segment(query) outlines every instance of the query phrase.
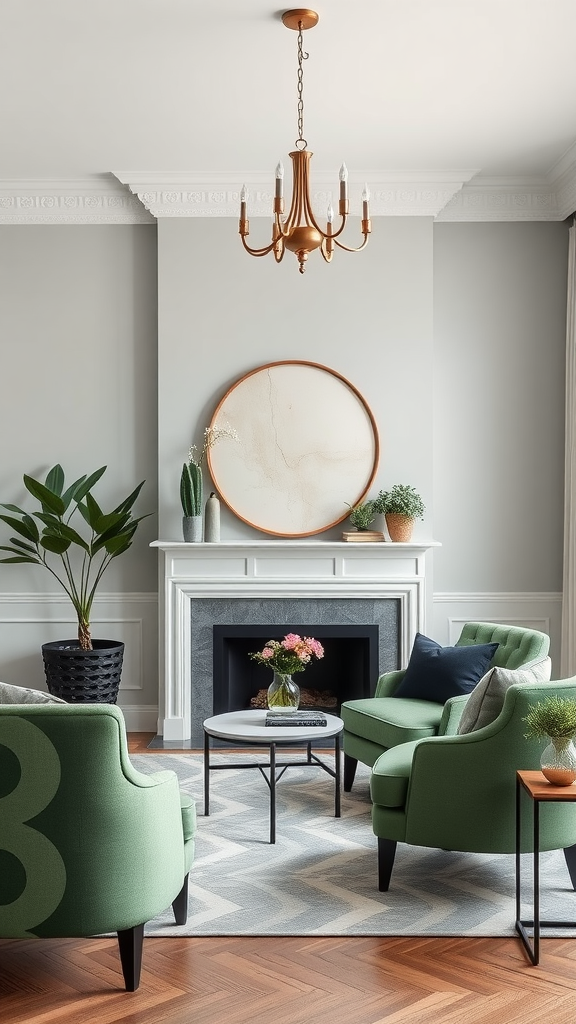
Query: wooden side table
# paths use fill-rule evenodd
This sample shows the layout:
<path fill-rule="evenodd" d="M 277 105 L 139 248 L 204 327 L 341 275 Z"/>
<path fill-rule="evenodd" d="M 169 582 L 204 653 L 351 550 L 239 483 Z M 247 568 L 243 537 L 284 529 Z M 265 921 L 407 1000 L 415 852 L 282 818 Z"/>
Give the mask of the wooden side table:
<path fill-rule="evenodd" d="M 575 921 L 541 921 L 540 916 L 540 880 L 539 876 L 540 834 L 540 804 L 544 802 L 557 802 L 576 803 L 576 784 L 569 786 L 554 786 L 548 783 L 540 771 L 518 770 L 516 777 L 516 911 L 515 928 L 533 965 L 538 965 L 540 952 L 540 932 L 542 927 L 567 928 L 574 928 Z M 521 811 L 522 793 L 526 793 L 532 802 L 533 820 L 533 920 L 522 920 L 520 904 L 521 876 Z M 533 929 L 533 944 L 528 933 L 529 928 Z"/>

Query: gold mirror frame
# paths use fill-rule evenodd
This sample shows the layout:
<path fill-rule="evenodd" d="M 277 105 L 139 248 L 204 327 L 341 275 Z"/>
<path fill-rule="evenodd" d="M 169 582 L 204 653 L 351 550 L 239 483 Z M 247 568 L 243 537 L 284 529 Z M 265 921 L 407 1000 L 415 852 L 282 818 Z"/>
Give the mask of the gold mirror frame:
<path fill-rule="evenodd" d="M 273 536 L 291 538 L 310 536 L 327 530 L 346 519 L 350 509 L 365 498 L 376 474 L 379 458 L 379 436 L 374 416 L 360 392 L 339 372 L 315 362 L 288 360 L 261 365 L 238 379 L 221 399 L 212 418 L 211 427 L 230 427 L 237 431 L 239 441 L 218 443 L 208 451 L 207 463 L 215 488 L 224 502 L 239 519 L 258 530 Z"/>

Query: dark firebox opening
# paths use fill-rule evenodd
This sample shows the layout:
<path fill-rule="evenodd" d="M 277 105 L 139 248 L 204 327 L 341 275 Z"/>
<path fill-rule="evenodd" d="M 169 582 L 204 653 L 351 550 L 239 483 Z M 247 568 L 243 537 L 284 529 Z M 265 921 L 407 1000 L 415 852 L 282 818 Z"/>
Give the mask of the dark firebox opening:
<path fill-rule="evenodd" d="M 325 653 L 322 659 L 312 661 L 303 672 L 294 674 L 294 678 L 300 687 L 320 691 L 329 691 L 336 700 L 328 706 L 314 705 L 335 714 L 339 714 L 341 702 L 373 696 L 378 675 L 379 629 L 378 624 L 362 625 L 323 625 L 283 624 L 279 626 L 251 624 L 247 625 L 213 625 L 213 714 L 250 708 L 252 699 L 272 681 L 272 671 L 249 658 L 250 652 L 261 650 L 269 639 L 281 640 L 288 633 L 314 637 L 322 643 Z"/>

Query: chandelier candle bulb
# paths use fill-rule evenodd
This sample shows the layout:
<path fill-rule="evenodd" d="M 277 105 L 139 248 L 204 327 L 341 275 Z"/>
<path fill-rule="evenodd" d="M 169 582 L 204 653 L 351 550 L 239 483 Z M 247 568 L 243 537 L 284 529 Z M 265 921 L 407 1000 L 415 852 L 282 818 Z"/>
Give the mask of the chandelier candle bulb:
<path fill-rule="evenodd" d="M 333 231 L 333 226 L 334 212 L 332 206 L 328 205 L 327 213 L 326 252 L 326 257 L 327 261 L 331 260 L 334 250 L 334 242 L 332 237 Z"/>
<path fill-rule="evenodd" d="M 276 173 L 275 184 L 275 198 L 283 198 L 283 186 L 284 168 L 281 160 L 277 165 L 275 175 Z"/>
<path fill-rule="evenodd" d="M 246 206 L 248 193 L 245 185 L 243 185 L 240 194 L 240 232 L 243 233 L 248 234 L 248 223 L 246 217 Z"/>
<path fill-rule="evenodd" d="M 367 184 L 365 184 L 364 189 L 362 193 L 363 213 L 363 220 L 369 220 L 369 206 L 370 192 Z"/>

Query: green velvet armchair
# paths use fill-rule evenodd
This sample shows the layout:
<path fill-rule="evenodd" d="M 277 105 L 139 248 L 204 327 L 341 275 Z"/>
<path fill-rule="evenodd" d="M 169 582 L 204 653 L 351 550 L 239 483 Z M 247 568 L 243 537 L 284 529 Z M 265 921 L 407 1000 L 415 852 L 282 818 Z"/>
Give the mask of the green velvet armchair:
<path fill-rule="evenodd" d="M 402 744 L 386 751 L 375 761 L 371 776 L 372 818 L 373 830 L 378 839 L 378 870 L 380 891 L 388 890 L 398 843 L 475 853 L 513 853 L 515 849 L 515 787 L 517 769 L 538 770 L 544 742 L 525 738 L 526 726 L 523 720 L 531 706 L 551 695 L 576 697 L 575 678 L 535 684 L 521 683 L 509 686 L 504 695 L 502 710 L 492 722 L 471 732 L 457 735 L 458 713 L 452 715 L 449 733 Z M 576 889 L 576 810 L 572 804 L 549 803 L 541 807 L 541 850 L 563 849 L 572 883 Z M 533 838 L 529 815 L 523 815 L 522 851 L 531 851 Z M 456 697 L 456 704 L 463 708 L 467 700 Z"/>
<path fill-rule="evenodd" d="M 341 715 L 344 723 L 343 740 L 344 762 L 344 791 L 349 792 L 352 787 L 358 760 L 371 767 L 384 751 L 399 744 L 443 733 L 451 714 L 452 699 L 443 704 L 428 700 L 397 697 L 393 695 L 404 678 L 405 670 L 384 673 L 378 680 L 374 697 L 349 701 L 342 704 Z M 514 669 L 547 656 L 550 642 L 546 634 L 532 629 L 484 622 L 466 622 L 455 647 L 495 642 L 499 645 L 492 660 L 492 665 Z"/>
<path fill-rule="evenodd" d="M 188 874 L 194 854 L 195 808 L 193 801 L 179 791 L 176 773 L 163 771 L 147 776 L 135 770 L 128 757 L 124 720 L 121 711 L 111 705 L 70 704 L 0 704 L 0 937 L 85 937 L 117 931 L 125 988 L 133 992 L 139 985 L 144 924 L 172 904 L 177 924 L 186 922 Z"/>

